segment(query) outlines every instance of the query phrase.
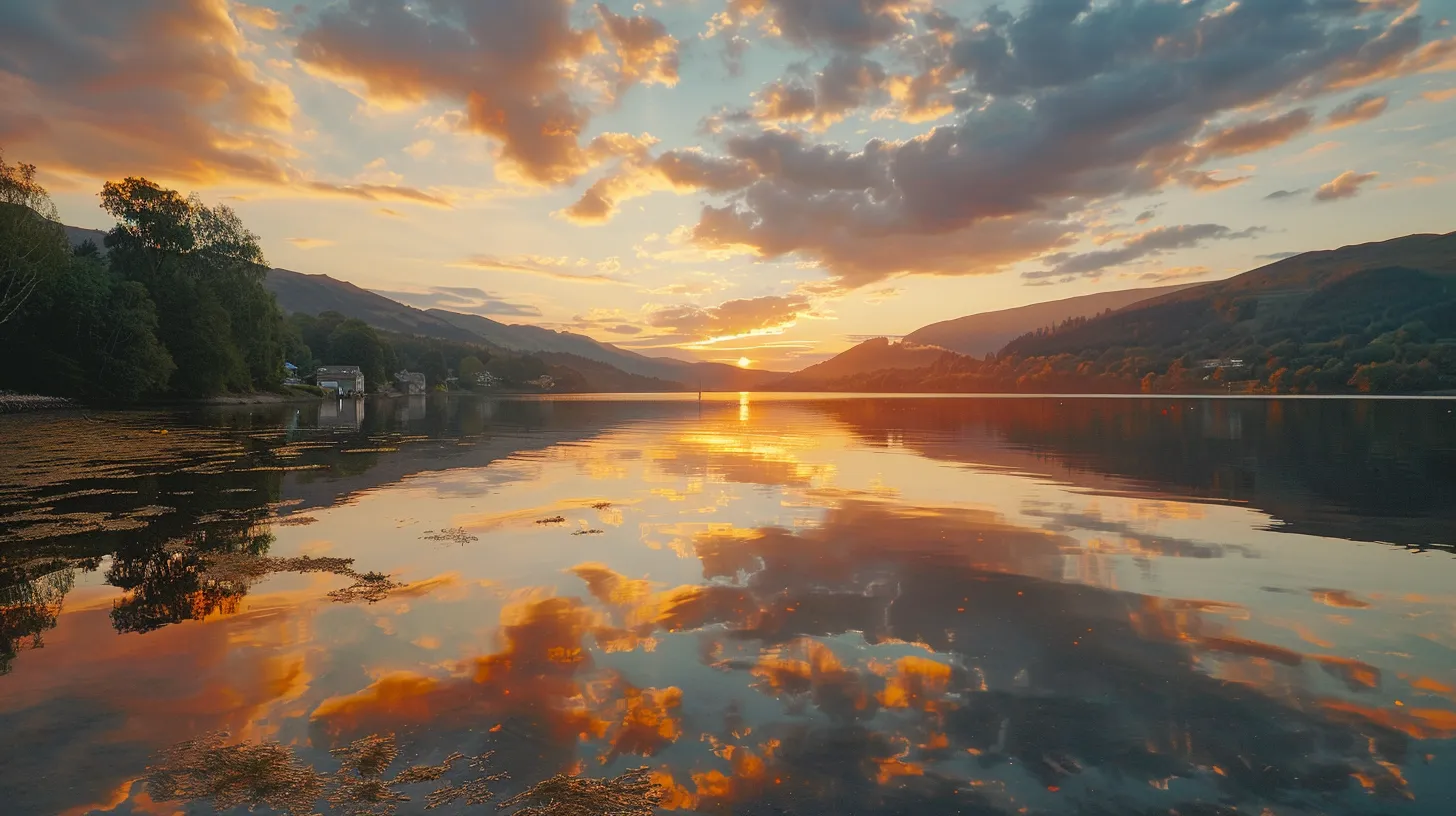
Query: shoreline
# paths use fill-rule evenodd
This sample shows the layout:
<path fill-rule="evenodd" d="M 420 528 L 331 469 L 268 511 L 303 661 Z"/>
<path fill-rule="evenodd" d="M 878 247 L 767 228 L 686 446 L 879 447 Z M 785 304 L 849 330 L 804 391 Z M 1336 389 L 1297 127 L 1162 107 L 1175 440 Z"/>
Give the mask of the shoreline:
<path fill-rule="evenodd" d="M 1122 399 L 1259 400 L 1363 400 L 1377 401 L 1420 400 L 1442 401 L 1456 400 L 1456 392 L 1446 391 L 1415 394 L 1343 394 L 1297 395 L 1205 393 L 1125 393 L 1091 392 L 1076 393 L 954 392 L 749 391 L 704 391 L 697 399 L 709 402 L 720 402 L 750 394 L 765 401 L 792 401 L 806 399 L 935 399 L 939 398 L 1022 399 Z M 158 408 L 202 408 L 324 403 L 328 398 L 305 394 L 262 393 L 236 394 L 197 399 L 160 400 L 121 405 L 87 404 L 72 399 L 31 394 L 0 394 L 0 416 L 44 411 L 88 409 L 106 411 Z M 448 396 L 492 397 L 535 401 L 616 399 L 645 400 L 692 401 L 699 392 L 597 392 L 543 393 L 498 391 L 490 393 L 451 392 Z M 402 399 L 413 395 L 387 393 L 370 395 L 366 399 Z"/>
<path fill-rule="evenodd" d="M 79 407 L 77 403 L 64 398 L 30 394 L 14 394 L 0 393 L 0 414 L 25 413 L 37 411 Z"/>

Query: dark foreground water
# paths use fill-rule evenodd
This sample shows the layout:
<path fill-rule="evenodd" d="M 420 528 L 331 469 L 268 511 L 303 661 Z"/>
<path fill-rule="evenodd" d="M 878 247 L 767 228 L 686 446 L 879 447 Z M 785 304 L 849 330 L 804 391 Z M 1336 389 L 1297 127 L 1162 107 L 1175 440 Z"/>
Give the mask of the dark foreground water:
<path fill-rule="evenodd" d="M 7 814 L 205 814 L 215 806 L 299 813 L 480 812 L 561 771 L 558 792 L 645 765 L 669 809 L 736 814 L 1250 814 L 1451 814 L 1456 786 L 1456 402 L 1113 399 L 845 399 L 801 401 L 736 397 L 707 401 L 412 401 L 182 413 L 48 414 L 0 418 L 0 812 Z M 545 813 L 629 812 L 641 793 L 625 783 L 604 792 L 620 805 Z"/>

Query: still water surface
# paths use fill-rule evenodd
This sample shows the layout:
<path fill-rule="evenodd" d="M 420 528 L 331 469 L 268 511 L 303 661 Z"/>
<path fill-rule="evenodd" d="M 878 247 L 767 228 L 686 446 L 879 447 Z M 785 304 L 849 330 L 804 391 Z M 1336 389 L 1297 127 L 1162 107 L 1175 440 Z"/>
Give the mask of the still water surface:
<path fill-rule="evenodd" d="M 0 810 L 7 814 L 202 814 L 231 801 L 206 762 L 183 769 L 203 779 L 165 803 L 146 775 L 172 745 L 225 731 L 215 745 L 281 743 L 270 761 L 331 776 L 351 755 L 329 753 L 371 734 L 392 738 L 384 763 L 408 801 L 321 799 L 314 812 L 422 813 L 432 788 L 397 776 L 404 768 L 489 752 L 497 801 L 558 772 L 605 778 L 646 765 L 673 810 L 744 814 L 1449 814 L 1456 797 L 1456 408 L 1451 402 L 1146 399 L 757 399 L 693 401 L 439 399 L 161 413 L 0 416 Z M 458 790 L 484 772 L 456 759 L 439 772 Z M 491 812 L 456 798 L 431 812 Z"/>

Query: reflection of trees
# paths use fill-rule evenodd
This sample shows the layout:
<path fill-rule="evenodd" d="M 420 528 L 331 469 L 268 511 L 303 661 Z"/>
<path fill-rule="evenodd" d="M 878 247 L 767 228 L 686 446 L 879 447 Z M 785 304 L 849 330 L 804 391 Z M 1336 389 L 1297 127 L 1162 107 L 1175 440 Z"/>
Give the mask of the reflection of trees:
<path fill-rule="evenodd" d="M 0 497 L 0 615 L 0 665 L 8 666 L 16 650 L 38 644 L 40 633 L 55 625 L 64 589 L 46 575 L 94 571 L 109 557 L 106 581 L 127 593 L 113 608 L 113 622 L 119 632 L 147 632 L 173 623 L 237 611 L 250 586 L 269 573 L 301 571 L 265 555 L 272 540 L 266 529 L 285 490 L 285 480 L 347 462 L 351 472 L 363 472 L 382 460 L 378 455 L 342 455 L 339 449 L 378 445 L 377 437 L 395 432 L 388 426 L 374 426 L 346 434 L 315 433 L 310 440 L 284 430 L 299 409 L 291 407 L 242 411 L 207 410 L 199 414 L 208 430 L 178 426 L 176 416 L 154 415 L 112 419 L 106 446 L 95 446 L 96 428 L 80 419 L 54 419 L 44 427 L 56 450 L 34 443 L 13 477 L 19 486 Z M 397 586 L 384 575 L 354 572 L 346 564 L 336 572 L 355 581 L 331 596 L 340 601 L 376 601 Z M 240 559 L 259 574 L 239 576 Z M 158 426 L 173 426 L 174 432 L 165 436 L 153 433 Z"/>
<path fill-rule="evenodd" d="M 112 613 L 113 624 L 118 632 L 149 632 L 166 625 L 187 620 L 198 620 L 217 613 L 234 614 L 247 590 L 247 585 L 213 580 L 208 577 L 207 554 L 219 553 L 261 556 L 272 542 L 272 536 L 250 527 L 239 529 L 230 525 L 213 529 L 215 534 L 204 538 L 208 549 L 202 551 L 189 543 L 148 547 L 140 551 L 124 551 L 116 553 L 106 575 L 108 583 L 127 592 L 126 596 L 115 602 Z"/>
<path fill-rule="evenodd" d="M 325 774 L 299 760 L 292 748 L 273 741 L 230 743 L 227 733 L 214 733 L 168 748 L 146 774 L 147 789 L 155 801 L 206 802 L 219 811 L 242 806 L 265 806 L 297 816 L 326 811 L 353 816 L 389 816 L 397 811 L 399 803 L 412 801 L 405 791 L 430 782 L 436 786 L 425 794 L 426 810 L 461 802 L 469 806 L 480 806 L 495 798 L 494 787 L 510 778 L 506 773 L 488 773 L 490 752 L 463 763 L 464 754 L 452 753 L 439 764 L 408 766 L 392 777 L 388 775 L 400 752 L 394 736 L 369 735 L 330 752 L 340 763 L 334 774 Z M 573 778 L 558 775 L 521 791 L 496 806 L 520 816 L 651 816 L 664 791 L 654 783 L 645 767 L 608 779 Z"/>
<path fill-rule="evenodd" d="M 21 650 L 43 647 L 43 633 L 55 627 L 61 612 L 63 599 L 74 585 L 74 572 L 70 568 L 42 575 L 31 580 L 0 588 L 0 675 L 8 674 L 14 659 Z"/>
<path fill-rule="evenodd" d="M 1445 404 L 1437 402 L 1311 400 L 1071 399 L 832 401 L 814 407 L 849 425 L 867 442 L 885 444 L 892 440 L 927 457 L 975 464 L 1008 465 L 1075 481 L 1084 473 L 1130 479 L 1153 494 L 1246 502 L 1283 520 L 1286 529 L 1313 534 L 1419 545 L 1456 545 L 1456 431 Z"/>
<path fill-rule="evenodd" d="M 254 528 L 233 541 L 211 539 L 211 549 L 200 550 L 190 543 L 177 543 L 146 553 L 142 559 L 115 560 L 107 575 L 109 583 L 128 591 L 127 596 L 115 603 L 111 617 L 117 632 L 147 632 L 171 623 L 201 619 L 214 614 L 235 614 L 252 585 L 268 576 L 281 573 L 328 573 L 353 579 L 353 585 L 328 593 L 333 601 L 347 603 L 358 601 L 376 604 L 402 585 L 377 572 L 357 573 L 352 567 L 353 559 L 300 557 L 280 558 L 264 555 L 273 539 L 271 533 Z"/>

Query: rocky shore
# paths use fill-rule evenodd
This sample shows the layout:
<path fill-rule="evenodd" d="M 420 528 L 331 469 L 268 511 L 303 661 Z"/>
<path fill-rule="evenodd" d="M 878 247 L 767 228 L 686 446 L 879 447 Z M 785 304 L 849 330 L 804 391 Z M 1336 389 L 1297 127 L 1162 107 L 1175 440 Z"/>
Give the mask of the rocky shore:
<path fill-rule="evenodd" d="M 35 395 L 0 392 L 0 414 L 14 413 L 50 409 L 72 407 L 73 403 L 69 400 L 63 398 Z"/>

